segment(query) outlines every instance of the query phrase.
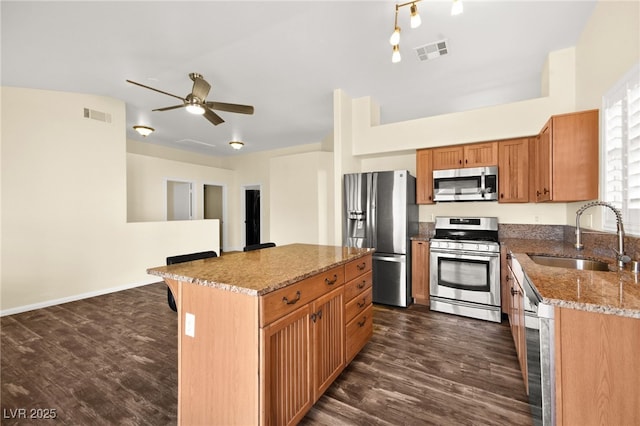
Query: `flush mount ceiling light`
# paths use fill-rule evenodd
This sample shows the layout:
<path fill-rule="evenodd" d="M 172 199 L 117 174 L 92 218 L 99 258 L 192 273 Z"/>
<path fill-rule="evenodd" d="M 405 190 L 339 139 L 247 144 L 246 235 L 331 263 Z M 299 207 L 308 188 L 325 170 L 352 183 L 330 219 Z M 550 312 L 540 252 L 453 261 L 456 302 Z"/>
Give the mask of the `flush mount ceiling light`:
<path fill-rule="evenodd" d="M 244 143 L 240 141 L 230 141 L 229 144 L 233 149 L 237 150 L 241 149 L 244 145 Z"/>
<path fill-rule="evenodd" d="M 393 46 L 392 61 L 393 63 L 397 63 L 401 61 L 400 50 L 399 46 L 401 29 L 398 25 L 398 15 L 400 8 L 410 5 L 410 28 L 418 28 L 421 24 L 421 18 L 418 12 L 417 3 L 423 0 L 415 0 L 413 1 L 401 4 L 396 4 L 395 9 L 395 13 L 394 30 L 389 40 L 390 44 Z M 462 0 L 453 0 L 451 14 L 456 15 L 461 14 L 463 10 Z"/>
<path fill-rule="evenodd" d="M 138 133 L 144 137 L 145 137 L 152 133 L 155 129 L 151 127 L 139 125 L 135 125 L 137 126 L 133 126 L 133 129 L 138 132 Z"/>

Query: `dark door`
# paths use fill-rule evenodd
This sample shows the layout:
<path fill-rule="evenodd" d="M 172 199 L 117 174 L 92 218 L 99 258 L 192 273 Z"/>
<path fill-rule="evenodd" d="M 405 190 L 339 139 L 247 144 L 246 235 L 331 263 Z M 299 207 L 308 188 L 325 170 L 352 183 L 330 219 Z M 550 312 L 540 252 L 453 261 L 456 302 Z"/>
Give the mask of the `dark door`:
<path fill-rule="evenodd" d="M 260 243 L 260 190 L 251 190 L 247 189 L 245 192 L 245 230 L 246 240 L 245 244 L 246 246 Z"/>

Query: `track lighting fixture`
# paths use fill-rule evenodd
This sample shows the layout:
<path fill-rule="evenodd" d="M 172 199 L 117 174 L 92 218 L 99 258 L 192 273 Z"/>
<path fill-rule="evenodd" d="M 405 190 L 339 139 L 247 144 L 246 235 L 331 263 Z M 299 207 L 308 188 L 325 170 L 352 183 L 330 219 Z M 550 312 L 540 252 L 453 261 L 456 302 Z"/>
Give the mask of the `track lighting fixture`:
<path fill-rule="evenodd" d="M 418 12 L 417 3 L 423 0 L 415 0 L 401 4 L 396 4 L 395 9 L 395 13 L 394 30 L 389 40 L 390 44 L 393 46 L 392 61 L 394 63 L 400 62 L 401 58 L 399 48 L 401 28 L 398 25 L 398 14 L 400 8 L 410 5 L 410 28 L 418 28 L 421 24 L 421 18 Z M 457 15 L 463 12 L 462 0 L 453 0 L 451 12 L 452 15 Z"/>
<path fill-rule="evenodd" d="M 139 125 L 135 125 L 137 126 L 133 126 L 133 129 L 137 131 L 138 133 L 144 137 L 145 137 L 152 133 L 155 129 L 151 127 Z"/>

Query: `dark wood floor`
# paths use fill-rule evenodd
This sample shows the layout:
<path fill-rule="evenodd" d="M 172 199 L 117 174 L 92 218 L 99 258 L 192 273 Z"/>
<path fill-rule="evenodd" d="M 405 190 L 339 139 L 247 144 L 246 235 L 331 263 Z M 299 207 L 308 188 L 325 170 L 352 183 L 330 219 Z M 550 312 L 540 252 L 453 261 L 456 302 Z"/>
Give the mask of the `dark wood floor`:
<path fill-rule="evenodd" d="M 53 409 L 60 424 L 127 425 L 164 425 L 176 423 L 177 383 L 177 316 L 166 304 L 166 287 L 159 283 L 112 294 L 5 317 L 0 322 L 1 394 L 2 424 L 41 424 L 21 416 L 41 415 Z M 374 338 L 318 402 L 301 423 L 305 425 L 489 425 L 531 425 L 525 392 L 508 326 L 428 311 L 420 307 L 405 309 L 375 306 Z"/>

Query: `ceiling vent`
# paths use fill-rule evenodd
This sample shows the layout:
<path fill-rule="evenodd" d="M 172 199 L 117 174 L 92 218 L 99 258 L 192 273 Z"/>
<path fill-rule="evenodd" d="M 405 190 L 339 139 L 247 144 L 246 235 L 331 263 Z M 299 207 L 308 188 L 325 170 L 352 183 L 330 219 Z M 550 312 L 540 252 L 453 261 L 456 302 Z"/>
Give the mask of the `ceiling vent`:
<path fill-rule="evenodd" d="M 190 146 L 198 145 L 205 146 L 210 148 L 214 148 L 215 146 L 214 144 L 206 143 L 201 141 L 190 139 L 181 139 L 183 140 L 178 140 L 177 143 L 185 145 L 192 145 Z"/>
<path fill-rule="evenodd" d="M 111 114 L 87 108 L 84 108 L 84 118 L 88 118 L 108 123 L 111 123 Z"/>
<path fill-rule="evenodd" d="M 414 48 L 416 52 L 419 61 L 425 61 L 434 59 L 448 54 L 449 49 L 448 46 L 448 41 L 445 39 Z"/>

